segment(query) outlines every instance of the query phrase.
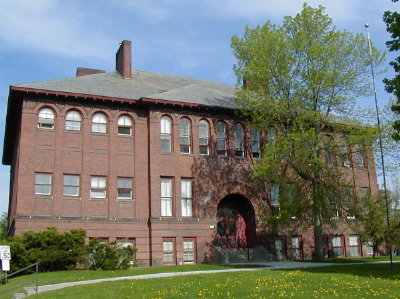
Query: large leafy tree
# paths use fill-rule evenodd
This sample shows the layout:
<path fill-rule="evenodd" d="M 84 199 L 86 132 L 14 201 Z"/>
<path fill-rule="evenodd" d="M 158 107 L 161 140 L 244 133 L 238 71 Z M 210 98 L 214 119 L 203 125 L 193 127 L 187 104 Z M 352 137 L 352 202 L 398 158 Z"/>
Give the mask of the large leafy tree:
<path fill-rule="evenodd" d="M 398 51 L 400 48 L 400 13 L 387 11 L 384 14 L 383 19 L 386 24 L 387 30 L 391 35 L 392 40 L 385 43 L 390 51 Z M 396 73 L 395 77 L 391 79 L 383 79 L 386 86 L 386 90 L 391 93 L 395 95 L 397 99 L 397 103 L 392 106 L 392 110 L 400 115 L 400 56 L 390 63 Z M 393 135 L 393 138 L 398 141 L 400 141 L 400 120 L 395 120 L 393 126 L 396 131 Z M 396 2 L 399 0 L 392 0 L 392 2 Z"/>
<path fill-rule="evenodd" d="M 276 212 L 270 214 L 267 221 L 278 229 L 284 224 L 295 221 L 314 229 L 314 257 L 321 260 L 324 256 L 323 231 L 325 226 L 333 223 L 338 211 L 351 213 L 350 209 L 354 204 L 347 187 L 351 187 L 353 183 L 349 182 L 339 167 L 335 167 L 335 163 L 345 163 L 354 148 L 366 155 L 373 134 L 373 130 L 343 116 L 355 115 L 354 102 L 356 98 L 369 92 L 369 55 L 367 39 L 362 35 L 338 30 L 332 25 L 332 20 L 326 15 L 323 7 L 313 8 L 305 4 L 302 11 L 294 17 L 285 17 L 282 26 L 275 25 L 269 22 L 253 29 L 247 27 L 243 37 L 232 36 L 232 46 L 237 62 L 234 69 L 240 82 L 244 82 L 238 93 L 238 106 L 255 128 L 262 129 L 273 125 L 279 133 L 279 137 L 265 146 L 262 159 L 255 163 L 254 179 L 267 189 L 278 184 L 280 191 L 279 209 L 265 209 Z M 376 65 L 383 59 L 382 55 L 373 47 L 373 60 Z M 335 156 L 344 158 L 337 161 L 331 159 Z"/>

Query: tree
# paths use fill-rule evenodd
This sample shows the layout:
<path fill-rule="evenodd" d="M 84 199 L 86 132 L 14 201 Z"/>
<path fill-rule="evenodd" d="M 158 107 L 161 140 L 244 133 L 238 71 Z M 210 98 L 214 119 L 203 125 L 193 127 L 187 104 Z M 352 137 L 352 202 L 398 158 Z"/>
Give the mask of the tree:
<path fill-rule="evenodd" d="M 391 35 L 392 40 L 386 42 L 389 51 L 398 51 L 400 48 L 400 13 L 387 11 L 384 14 L 383 19 L 386 24 L 386 29 Z M 395 95 L 397 99 L 397 103 L 392 105 L 392 109 L 395 113 L 400 114 L 400 56 L 398 56 L 395 60 L 389 63 L 397 74 L 394 78 L 390 79 L 385 78 L 384 81 L 386 90 L 391 93 Z M 400 120 L 395 120 L 393 126 L 396 131 L 393 135 L 394 140 L 400 141 Z M 399 0 L 392 0 L 392 2 L 396 2 Z"/>
<path fill-rule="evenodd" d="M 7 238 L 8 232 L 8 216 L 7 212 L 3 212 L 0 217 L 0 240 L 5 240 Z"/>
<path fill-rule="evenodd" d="M 237 59 L 234 69 L 242 88 L 237 93 L 237 103 L 242 113 L 255 128 L 261 129 L 272 126 L 279 132 L 279 137 L 265 146 L 261 161 L 255 161 L 253 176 L 258 183 L 268 189 L 272 186 L 279 186 L 279 208 L 273 208 L 269 220 L 273 219 L 277 229 L 283 225 L 295 221 L 314 229 L 314 259 L 323 259 L 324 255 L 323 232 L 324 226 L 333 224 L 333 220 L 338 211 L 347 211 L 349 204 L 348 187 L 353 186 L 334 163 L 343 163 L 353 149 L 369 157 L 371 140 L 375 133 L 373 129 L 344 117 L 354 114 L 354 104 L 356 97 L 369 93 L 369 55 L 367 39 L 362 35 L 337 30 L 332 24 L 332 20 L 324 13 L 324 7 L 313 8 L 304 3 L 302 11 L 294 17 L 286 16 L 281 26 L 274 25 L 269 22 L 253 29 L 246 27 L 244 37 L 232 36 L 233 52 Z M 378 67 L 384 56 L 373 47 L 372 51 L 374 64 Z M 334 156 L 342 158 L 335 161 Z M 276 205 L 269 201 L 270 206 Z"/>

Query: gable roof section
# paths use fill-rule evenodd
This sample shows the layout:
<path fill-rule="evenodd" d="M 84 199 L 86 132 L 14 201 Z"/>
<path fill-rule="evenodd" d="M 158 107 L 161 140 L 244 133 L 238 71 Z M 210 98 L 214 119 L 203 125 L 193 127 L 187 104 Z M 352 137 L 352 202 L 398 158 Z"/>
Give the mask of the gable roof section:
<path fill-rule="evenodd" d="M 93 97 L 138 101 L 142 98 L 161 100 L 165 102 L 176 102 L 192 104 L 203 106 L 226 108 L 234 109 L 235 88 L 229 85 L 205 80 L 194 79 L 176 76 L 133 70 L 132 73 L 132 79 L 124 79 L 116 72 L 101 73 L 62 79 L 21 84 L 11 86 L 11 89 L 20 90 L 35 91 L 55 93 Z"/>

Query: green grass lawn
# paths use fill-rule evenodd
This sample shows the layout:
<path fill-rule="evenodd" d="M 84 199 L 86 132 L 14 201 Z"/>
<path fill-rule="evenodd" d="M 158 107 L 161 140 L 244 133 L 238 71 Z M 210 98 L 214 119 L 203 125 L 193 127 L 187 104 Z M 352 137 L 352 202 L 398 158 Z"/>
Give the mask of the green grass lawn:
<path fill-rule="evenodd" d="M 130 280 L 72 287 L 52 292 L 38 294 L 33 298 L 272 298 L 276 297 L 287 298 L 380 298 L 400 298 L 400 264 L 394 264 L 394 271 L 391 272 L 389 264 L 363 264 L 351 265 L 340 264 L 330 267 L 313 268 L 298 270 L 261 270 L 249 272 L 243 272 L 193 275 L 180 277 L 140 280 Z M 39 285 L 112 277 L 128 276 L 157 273 L 226 269 L 241 267 L 209 265 L 195 265 L 191 266 L 156 267 L 150 268 L 135 268 L 130 270 L 110 271 L 67 271 L 43 273 L 39 273 Z M 16 284 L 32 276 L 23 276 L 12 279 L 11 286 Z M 0 286 L 0 292 L 9 287 L 10 286 Z"/>
<path fill-rule="evenodd" d="M 192 275 L 188 276 L 140 280 L 129 280 L 73 287 L 52 292 L 37 294 L 32 298 L 165 298 L 400 298 L 400 264 L 395 264 L 392 272 L 388 264 L 360 264 L 358 265 L 337 265 L 328 267 L 301 269 L 303 270 L 257 270 L 259 271 Z"/>

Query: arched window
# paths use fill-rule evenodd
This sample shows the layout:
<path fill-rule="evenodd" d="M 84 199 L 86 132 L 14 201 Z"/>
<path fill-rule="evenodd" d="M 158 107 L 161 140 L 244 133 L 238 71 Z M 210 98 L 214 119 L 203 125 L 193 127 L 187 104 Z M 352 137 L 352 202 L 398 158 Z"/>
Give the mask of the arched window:
<path fill-rule="evenodd" d="M 218 122 L 217 125 L 216 130 L 217 128 L 217 149 L 218 155 L 223 156 L 227 156 L 227 147 L 226 128 L 226 124 L 223 122 Z"/>
<path fill-rule="evenodd" d="M 105 114 L 103 113 L 95 113 L 92 120 L 92 132 L 97 133 L 107 133 L 107 118 Z"/>
<path fill-rule="evenodd" d="M 160 123 L 161 127 L 161 151 L 164 152 L 171 152 L 172 150 L 172 122 L 169 116 L 163 116 Z"/>
<path fill-rule="evenodd" d="M 266 135 L 267 139 L 267 142 L 274 142 L 276 139 L 276 131 L 274 127 L 267 127 Z"/>
<path fill-rule="evenodd" d="M 129 136 L 133 135 L 132 134 L 132 121 L 130 117 L 126 115 L 123 115 L 119 117 L 118 122 L 118 135 Z"/>
<path fill-rule="evenodd" d="M 235 145 L 235 156 L 238 157 L 244 157 L 244 129 L 242 124 L 236 124 L 235 127 L 234 131 Z"/>
<path fill-rule="evenodd" d="M 190 145 L 191 141 L 190 130 L 190 120 L 186 118 L 182 118 L 180 122 L 180 152 L 185 154 L 189 154 L 191 151 Z"/>
<path fill-rule="evenodd" d="M 39 128 L 48 129 L 54 129 L 54 125 L 55 115 L 53 110 L 49 108 L 44 108 L 40 110 L 38 120 L 38 126 Z"/>
<path fill-rule="evenodd" d="M 199 153 L 202 155 L 208 155 L 209 153 L 209 125 L 207 121 L 205 120 L 200 120 L 199 125 Z"/>
<path fill-rule="evenodd" d="M 80 131 L 81 129 L 81 115 L 78 111 L 72 110 L 70 111 L 68 111 L 66 115 L 66 121 L 65 126 L 66 130 L 76 131 Z"/>
<path fill-rule="evenodd" d="M 251 136 L 251 145 L 252 157 L 255 158 L 260 158 L 260 134 L 258 129 L 254 128 L 252 128 L 250 132 Z"/>

